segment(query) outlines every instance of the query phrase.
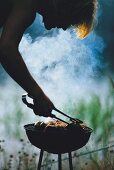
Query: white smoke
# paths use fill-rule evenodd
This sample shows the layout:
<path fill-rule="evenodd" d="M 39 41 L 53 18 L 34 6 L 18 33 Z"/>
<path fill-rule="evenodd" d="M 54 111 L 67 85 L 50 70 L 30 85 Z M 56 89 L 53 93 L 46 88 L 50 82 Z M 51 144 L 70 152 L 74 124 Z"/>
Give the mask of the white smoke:
<path fill-rule="evenodd" d="M 71 30 L 64 31 L 60 29 L 57 34 L 53 34 L 54 31 L 48 34 L 46 29 L 42 35 L 40 35 L 33 43 L 31 36 L 28 34 L 25 35 L 22 40 L 20 46 L 20 50 L 29 69 L 38 83 L 53 101 L 60 105 L 61 101 L 63 104 L 67 99 L 75 97 L 80 93 L 83 93 L 82 89 L 87 88 L 94 78 L 98 76 L 98 68 L 102 67 L 101 60 L 102 60 L 101 55 L 104 47 L 104 43 L 102 39 L 93 32 L 84 40 L 80 40 L 76 38 L 76 33 Z M 40 27 L 41 22 L 38 26 Z"/>

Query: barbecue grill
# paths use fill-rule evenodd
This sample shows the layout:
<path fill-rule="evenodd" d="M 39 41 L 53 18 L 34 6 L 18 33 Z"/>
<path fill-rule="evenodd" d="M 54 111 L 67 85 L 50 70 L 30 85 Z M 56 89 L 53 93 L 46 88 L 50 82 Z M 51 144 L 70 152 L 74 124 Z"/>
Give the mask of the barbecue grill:
<path fill-rule="evenodd" d="M 58 165 L 59 170 L 61 170 L 61 154 L 66 153 L 70 154 L 69 155 L 69 160 L 70 170 L 73 170 L 71 152 L 79 149 L 85 145 L 88 141 L 92 132 L 92 129 L 83 124 L 83 123 L 81 120 L 73 118 L 66 114 L 55 108 L 53 109 L 71 120 L 70 121 L 69 123 L 59 118 L 52 114 L 51 115 L 52 119 L 53 117 L 55 122 L 56 122 L 56 120 L 60 122 L 64 122 L 66 125 L 67 126 L 63 128 L 59 128 L 52 126 L 48 126 L 50 127 L 46 129 L 46 125 L 45 122 L 43 126 L 42 127 L 40 122 L 39 125 L 40 126 L 35 126 L 35 124 L 28 124 L 24 126 L 27 135 L 29 140 L 31 143 L 32 144 L 38 148 L 41 149 L 38 166 L 38 169 L 36 170 L 40 170 L 42 161 L 43 153 L 45 151 L 50 152 L 48 153 L 58 154 L 58 158 L 59 166 Z M 23 102 L 29 107 L 33 109 L 34 105 L 30 103 L 28 103 L 26 98 L 27 96 L 28 95 L 23 95 L 22 98 Z"/>

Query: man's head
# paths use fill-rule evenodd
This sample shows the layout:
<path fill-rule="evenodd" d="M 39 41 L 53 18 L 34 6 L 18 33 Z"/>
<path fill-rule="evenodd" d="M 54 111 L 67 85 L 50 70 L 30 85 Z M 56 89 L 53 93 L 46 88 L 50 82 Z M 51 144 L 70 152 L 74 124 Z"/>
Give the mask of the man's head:
<path fill-rule="evenodd" d="M 46 28 L 49 29 L 56 27 L 59 28 L 63 28 L 64 30 L 71 26 L 74 26 L 76 29 L 77 33 L 80 38 L 84 38 L 92 29 L 94 24 L 95 18 L 96 8 L 97 4 L 96 0 L 42 0 L 43 3 L 41 4 L 45 7 L 41 8 L 43 9 L 41 13 L 42 14 L 44 23 Z"/>

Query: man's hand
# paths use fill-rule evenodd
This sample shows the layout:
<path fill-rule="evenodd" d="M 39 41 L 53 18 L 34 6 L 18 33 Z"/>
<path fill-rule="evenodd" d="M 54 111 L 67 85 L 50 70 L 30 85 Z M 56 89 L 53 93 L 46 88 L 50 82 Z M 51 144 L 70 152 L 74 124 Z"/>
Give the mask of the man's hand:
<path fill-rule="evenodd" d="M 54 108 L 54 105 L 46 95 L 45 95 L 42 97 L 38 100 L 39 99 L 34 99 L 33 102 L 34 102 L 34 106 L 33 110 L 36 115 L 47 117 L 51 117 L 51 113 Z"/>

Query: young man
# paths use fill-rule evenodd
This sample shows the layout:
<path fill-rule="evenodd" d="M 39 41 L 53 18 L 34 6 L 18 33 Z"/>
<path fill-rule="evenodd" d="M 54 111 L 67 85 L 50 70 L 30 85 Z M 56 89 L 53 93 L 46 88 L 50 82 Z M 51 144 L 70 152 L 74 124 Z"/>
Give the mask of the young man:
<path fill-rule="evenodd" d="M 54 106 L 50 100 L 44 93 L 37 83 L 33 78 L 29 72 L 24 62 L 20 53 L 19 52 L 18 47 L 24 32 L 33 22 L 35 18 L 37 12 L 43 16 L 44 26 L 45 24 L 46 29 L 50 29 L 55 27 L 60 28 L 66 29 L 71 26 L 75 26 L 75 27 L 80 38 L 84 38 L 91 30 L 93 26 L 95 16 L 96 6 L 96 0 L 0 0 L 0 25 L 3 29 L 0 39 L 0 61 L 2 65 L 9 75 L 34 99 L 34 113 L 39 115 L 46 116 L 50 116 L 52 110 Z"/>

